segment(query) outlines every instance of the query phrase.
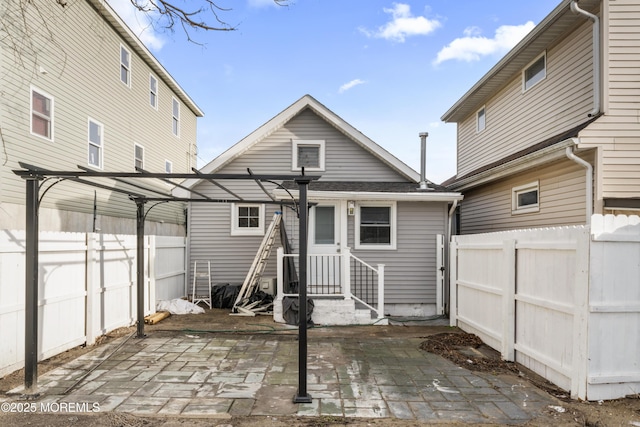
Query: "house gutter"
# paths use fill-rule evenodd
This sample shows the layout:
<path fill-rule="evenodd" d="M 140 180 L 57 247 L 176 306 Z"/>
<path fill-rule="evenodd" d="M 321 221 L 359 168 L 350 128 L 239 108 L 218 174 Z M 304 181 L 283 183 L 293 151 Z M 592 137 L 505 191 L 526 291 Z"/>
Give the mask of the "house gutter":
<path fill-rule="evenodd" d="M 588 117 L 593 117 L 599 114 L 601 110 L 601 98 L 600 94 L 601 88 L 600 45 L 600 20 L 596 15 L 579 8 L 577 0 L 572 0 L 570 4 L 571 11 L 577 14 L 581 14 L 589 19 L 593 22 L 592 28 L 593 48 L 592 47 L 593 55 L 593 109 L 588 115 Z"/>
<path fill-rule="evenodd" d="M 574 151 L 574 147 L 567 147 L 565 152 L 567 157 L 568 158 L 586 169 L 585 185 L 586 189 L 586 196 L 585 194 L 586 202 L 586 225 L 589 226 L 591 221 L 590 222 L 593 211 L 593 169 L 592 165 L 588 162 L 575 155 Z M 573 139 L 577 142 L 577 138 Z"/>

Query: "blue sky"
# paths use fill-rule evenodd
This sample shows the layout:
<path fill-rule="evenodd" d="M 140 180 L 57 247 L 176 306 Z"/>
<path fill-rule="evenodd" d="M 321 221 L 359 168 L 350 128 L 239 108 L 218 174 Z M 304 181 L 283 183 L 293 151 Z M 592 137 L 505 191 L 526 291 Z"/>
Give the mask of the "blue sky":
<path fill-rule="evenodd" d="M 347 0 L 291 0 L 287 7 L 277 6 L 270 0 L 220 0 L 219 5 L 234 8 L 221 16 L 230 24 L 238 27 L 236 32 L 190 32 L 191 37 L 201 44 L 190 43 L 181 28 L 170 31 L 156 31 L 141 18 L 134 15 L 128 0 L 108 0 L 111 4 L 205 113 L 198 121 L 199 167 L 207 163 L 305 94 L 309 94 L 370 138 L 419 172 L 420 132 L 428 131 L 427 178 L 438 184 L 456 173 L 456 125 L 442 123 L 439 118 L 513 46 L 559 4 L 560 0 L 542 0 L 524 3 L 511 0 L 433 0 L 429 1 Z"/>

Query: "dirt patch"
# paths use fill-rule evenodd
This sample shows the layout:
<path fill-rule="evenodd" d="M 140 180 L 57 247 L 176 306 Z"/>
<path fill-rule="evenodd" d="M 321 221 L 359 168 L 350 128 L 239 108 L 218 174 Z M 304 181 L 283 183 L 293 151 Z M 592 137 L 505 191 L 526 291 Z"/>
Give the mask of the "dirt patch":
<path fill-rule="evenodd" d="M 623 399 L 595 402 L 587 402 L 571 400 L 568 393 L 518 363 L 501 360 L 499 353 L 485 345 L 480 338 L 475 335 L 462 332 L 438 333 L 424 338 L 420 345 L 421 349 L 440 356 L 460 366 L 472 371 L 489 372 L 493 374 L 501 374 L 514 375 L 524 379 L 558 399 L 559 403 L 549 407 L 546 415 L 552 418 L 555 426 L 607 427 L 612 426 L 640 426 L 640 394 L 629 396 Z M 533 426 L 545 426 L 548 420 L 534 420 L 526 425 Z"/>

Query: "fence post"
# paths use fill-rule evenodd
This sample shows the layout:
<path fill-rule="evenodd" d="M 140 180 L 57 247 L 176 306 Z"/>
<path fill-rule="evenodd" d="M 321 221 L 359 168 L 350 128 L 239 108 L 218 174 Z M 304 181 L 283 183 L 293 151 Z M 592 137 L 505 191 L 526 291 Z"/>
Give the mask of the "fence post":
<path fill-rule="evenodd" d="M 449 308 L 449 323 L 451 327 L 457 326 L 457 264 L 458 260 L 457 255 L 457 241 L 455 240 L 455 236 L 452 236 L 449 249 L 450 256 L 449 257 L 449 299 L 450 303 Z"/>
<path fill-rule="evenodd" d="M 503 256 L 505 277 L 504 275 L 502 308 L 503 318 L 502 348 L 501 355 L 505 361 L 514 361 L 515 357 L 515 299 L 516 277 L 516 240 L 512 239 L 503 241 Z"/>
<path fill-rule="evenodd" d="M 152 314 L 156 312 L 155 308 L 156 304 L 156 270 L 155 272 L 157 250 L 156 249 L 157 241 L 155 235 L 150 235 L 152 236 L 148 236 L 148 313 Z"/>
<path fill-rule="evenodd" d="M 590 251 L 591 239 L 589 225 L 577 236 L 576 249 L 576 257 L 574 291 L 573 350 L 571 385 L 571 398 L 576 399 L 587 399 L 587 393 L 588 361 L 589 360 L 588 347 L 589 296 L 590 280 Z"/>
<path fill-rule="evenodd" d="M 384 282 L 385 264 L 377 264 L 378 272 L 378 305 L 377 309 L 378 313 L 378 319 L 384 318 L 384 291 L 385 285 L 384 287 Z"/>
<path fill-rule="evenodd" d="M 85 317 L 85 327 L 86 345 L 94 345 L 96 338 L 96 330 L 100 329 L 99 324 L 97 328 L 95 319 L 102 317 L 95 311 L 100 309 L 100 305 L 96 303 L 99 298 L 97 291 L 99 287 L 99 279 L 96 284 L 95 276 L 96 260 L 97 256 L 96 247 L 96 233 L 86 233 L 85 282 L 86 286 Z"/>
<path fill-rule="evenodd" d="M 444 282 L 444 236 L 439 233 L 436 237 L 436 248 L 437 246 L 436 255 L 436 314 L 440 315 L 444 314 L 443 294 Z"/>
<path fill-rule="evenodd" d="M 342 254 L 343 260 L 341 264 L 342 268 L 341 274 L 342 282 L 342 291 L 344 295 L 345 300 L 351 300 L 351 284 L 350 267 L 351 253 L 349 247 L 345 247 Z"/>

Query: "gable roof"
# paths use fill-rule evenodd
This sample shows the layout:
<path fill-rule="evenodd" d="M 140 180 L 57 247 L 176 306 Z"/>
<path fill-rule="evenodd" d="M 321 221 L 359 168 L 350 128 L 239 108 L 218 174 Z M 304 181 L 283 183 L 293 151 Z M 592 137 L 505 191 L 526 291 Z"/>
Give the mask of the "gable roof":
<path fill-rule="evenodd" d="M 103 18 L 114 30 L 145 62 L 165 83 L 192 112 L 198 117 L 203 117 L 204 113 L 177 82 L 141 41 L 131 30 L 128 26 L 105 0 L 86 0 Z"/>
<path fill-rule="evenodd" d="M 311 96 L 306 94 L 284 110 L 227 150 L 203 167 L 199 172 L 206 173 L 215 173 L 223 167 L 240 156 L 252 147 L 285 125 L 294 117 L 303 111 L 309 109 L 377 158 L 407 179 L 417 183 L 420 178 L 418 173 L 349 124 Z M 182 185 L 191 189 L 203 180 L 197 179 L 191 179 L 185 181 Z"/>
<path fill-rule="evenodd" d="M 484 103 L 517 75 L 532 61 L 546 49 L 557 41 L 563 38 L 571 31 L 586 20 L 584 16 L 573 13 L 570 9 L 571 0 L 564 0 L 546 17 L 509 52 L 448 110 L 440 119 L 446 122 L 460 122 L 473 113 Z M 597 10 L 601 0 L 579 0 L 579 7 L 589 11 Z"/>

